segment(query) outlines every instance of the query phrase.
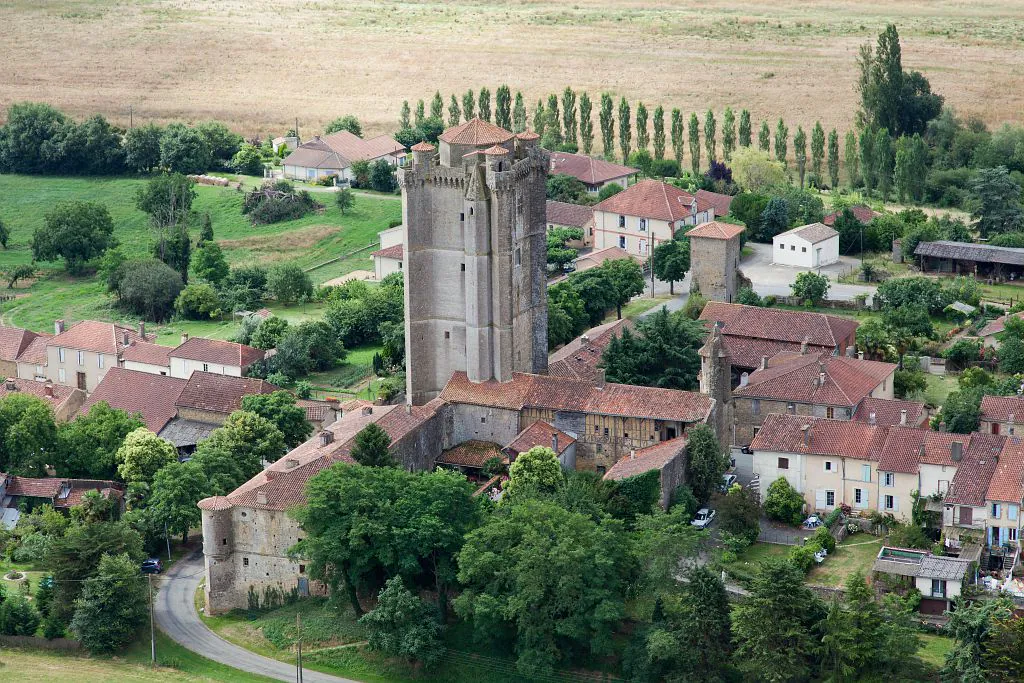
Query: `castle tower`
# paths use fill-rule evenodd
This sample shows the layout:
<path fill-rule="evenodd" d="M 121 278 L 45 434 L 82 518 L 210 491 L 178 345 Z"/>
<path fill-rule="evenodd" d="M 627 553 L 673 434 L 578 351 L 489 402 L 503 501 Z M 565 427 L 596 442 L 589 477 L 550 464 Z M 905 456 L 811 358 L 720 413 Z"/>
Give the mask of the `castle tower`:
<path fill-rule="evenodd" d="M 715 323 L 706 342 L 698 351 L 701 361 L 701 370 L 699 379 L 700 391 L 714 400 L 712 425 L 721 445 L 725 446 L 733 442 L 731 431 L 732 422 L 731 379 L 732 368 L 729 354 L 722 339 L 720 323 Z"/>
<path fill-rule="evenodd" d="M 513 372 L 546 373 L 547 362 L 546 253 L 546 178 L 549 156 L 539 147 L 536 134 L 525 133 L 518 135 L 476 118 L 442 133 L 437 150 L 425 142 L 413 147 L 413 165 L 398 172 L 403 197 L 405 284 L 407 401 L 420 405 L 435 397 L 456 371 L 465 371 L 471 381 L 510 380 Z"/>

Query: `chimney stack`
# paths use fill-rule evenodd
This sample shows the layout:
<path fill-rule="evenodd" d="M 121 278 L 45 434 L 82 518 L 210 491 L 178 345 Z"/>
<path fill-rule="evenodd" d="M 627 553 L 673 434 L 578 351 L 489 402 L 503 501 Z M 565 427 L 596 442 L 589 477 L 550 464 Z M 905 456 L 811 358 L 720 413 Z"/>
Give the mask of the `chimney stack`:
<path fill-rule="evenodd" d="M 145 341 L 145 322 L 141 320 L 138 324 L 138 332 L 142 340 Z"/>
<path fill-rule="evenodd" d="M 605 385 L 605 379 L 606 373 L 604 368 L 598 368 L 596 377 L 595 384 L 598 389 L 603 389 Z"/>
<path fill-rule="evenodd" d="M 630 450 L 630 456 L 629 454 L 630 460 L 636 459 L 635 458 L 635 450 L 633 449 Z"/>
<path fill-rule="evenodd" d="M 851 345 L 846 348 L 846 354 L 845 354 L 848 358 L 852 358 L 855 357 L 856 351 L 855 347 Z"/>
<path fill-rule="evenodd" d="M 62 334 L 65 330 L 65 321 L 62 319 L 57 319 L 54 324 L 55 335 Z"/>
<path fill-rule="evenodd" d="M 372 406 L 364 406 L 361 411 L 362 416 L 367 416 L 372 415 L 373 411 L 373 410 Z"/>
<path fill-rule="evenodd" d="M 122 345 L 126 347 L 130 345 L 130 338 L 128 330 L 122 330 Z"/>
<path fill-rule="evenodd" d="M 321 447 L 324 447 L 328 445 L 333 442 L 334 436 L 333 432 L 329 430 L 324 430 L 319 433 L 319 439 Z"/>
<path fill-rule="evenodd" d="M 54 398 L 54 389 L 52 383 L 47 382 L 44 386 L 44 395 L 48 398 Z"/>
<path fill-rule="evenodd" d="M 406 403 L 405 406 L 405 411 L 407 415 L 411 415 L 411 410 L 412 406 L 411 403 Z"/>
<path fill-rule="evenodd" d="M 5 389 L 10 392 L 17 390 L 14 379 L 12 378 L 7 378 L 5 381 Z"/>
<path fill-rule="evenodd" d="M 871 426 L 876 424 L 876 412 L 872 411 L 869 414 L 869 418 L 868 422 Z M 904 415 L 903 414 L 905 420 L 905 415 L 906 411 L 903 411 Z"/>
<path fill-rule="evenodd" d="M 261 490 L 257 494 L 257 503 L 263 505 L 267 505 L 268 503 L 266 492 Z"/>
<path fill-rule="evenodd" d="M 950 451 L 950 457 L 953 462 L 958 463 L 962 460 L 963 456 L 963 443 L 958 441 L 951 442 Z"/>
<path fill-rule="evenodd" d="M 768 356 L 764 355 L 766 356 L 762 356 L 761 363 L 761 369 L 764 370 L 768 369 L 769 365 L 769 360 Z"/>
<path fill-rule="evenodd" d="M 864 360 L 864 352 L 858 352 L 857 354 L 857 358 L 860 360 Z"/>
<path fill-rule="evenodd" d="M 801 355 L 806 355 L 808 351 L 809 337 L 805 336 L 801 344 L 801 349 L 800 351 Z"/>
<path fill-rule="evenodd" d="M 740 376 L 740 388 L 746 387 L 749 382 L 749 375 L 745 370 Z"/>
<path fill-rule="evenodd" d="M 810 445 L 811 431 L 811 424 L 807 424 L 801 427 L 801 431 L 803 432 L 803 443 L 805 447 Z"/>
<path fill-rule="evenodd" d="M 559 452 L 558 441 L 558 436 L 557 432 L 552 432 L 552 450 L 557 456 Z"/>
<path fill-rule="evenodd" d="M 1008 434 L 1013 437 L 1015 429 L 1014 428 L 1015 422 L 1013 413 L 1009 413 L 1008 418 Z"/>
<path fill-rule="evenodd" d="M 902 426 L 906 426 L 907 424 L 907 418 L 908 414 L 906 409 L 902 409 L 904 410 L 901 410 L 900 421 L 900 425 Z"/>
<path fill-rule="evenodd" d="M 187 332 L 183 332 L 181 336 L 181 344 L 182 344 L 186 343 L 189 339 L 189 335 Z"/>

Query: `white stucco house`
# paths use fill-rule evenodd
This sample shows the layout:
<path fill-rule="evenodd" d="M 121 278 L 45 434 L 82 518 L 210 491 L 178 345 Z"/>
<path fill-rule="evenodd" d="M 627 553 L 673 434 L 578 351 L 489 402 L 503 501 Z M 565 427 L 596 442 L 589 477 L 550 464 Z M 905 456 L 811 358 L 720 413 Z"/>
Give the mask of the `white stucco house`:
<path fill-rule="evenodd" d="M 400 225 L 378 233 L 381 248 L 371 253 L 374 264 L 374 278 L 378 281 L 395 272 L 401 272 L 403 268 L 404 240 L 404 226 Z"/>
<path fill-rule="evenodd" d="M 773 237 L 772 262 L 778 265 L 784 265 L 810 269 L 835 263 L 839 258 L 839 233 L 832 228 L 821 223 L 813 223 L 789 230 Z"/>
<path fill-rule="evenodd" d="M 403 163 L 405 156 L 405 147 L 389 136 L 383 135 L 365 140 L 345 130 L 341 130 L 326 136 L 317 136 L 294 149 L 282 162 L 285 178 L 310 181 L 329 176 L 335 176 L 340 180 L 351 180 L 354 176 L 351 168 L 353 163 L 359 161 L 374 162 L 381 159 L 396 167 Z"/>

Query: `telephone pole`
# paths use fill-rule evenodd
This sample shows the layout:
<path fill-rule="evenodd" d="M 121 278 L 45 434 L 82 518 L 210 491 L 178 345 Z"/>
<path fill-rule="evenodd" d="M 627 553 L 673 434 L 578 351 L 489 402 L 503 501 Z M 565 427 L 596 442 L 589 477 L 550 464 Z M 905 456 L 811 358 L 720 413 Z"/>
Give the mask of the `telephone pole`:
<path fill-rule="evenodd" d="M 148 574 L 149 601 L 151 628 L 151 662 L 154 667 L 156 665 L 155 648 L 155 626 L 153 600 L 152 574 Z"/>

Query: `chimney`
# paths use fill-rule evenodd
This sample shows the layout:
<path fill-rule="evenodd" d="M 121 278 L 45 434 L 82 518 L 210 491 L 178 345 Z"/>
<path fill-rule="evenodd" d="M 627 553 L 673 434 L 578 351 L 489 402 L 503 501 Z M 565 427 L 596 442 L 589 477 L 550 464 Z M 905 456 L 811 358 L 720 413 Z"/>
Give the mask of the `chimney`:
<path fill-rule="evenodd" d="M 869 414 L 869 417 L 868 422 L 871 426 L 876 424 L 876 412 L 872 411 Z M 905 417 L 905 412 L 907 411 L 903 411 L 904 413 L 904 419 Z"/>
<path fill-rule="evenodd" d="M 371 406 L 364 406 L 361 411 L 362 416 L 367 416 L 372 415 L 373 411 L 373 407 Z"/>
<path fill-rule="evenodd" d="M 126 347 L 130 345 L 130 340 L 129 331 L 125 330 L 122 330 L 122 345 Z"/>
<path fill-rule="evenodd" d="M 65 321 L 62 319 L 57 319 L 54 324 L 55 335 L 59 335 L 65 331 Z"/>
<path fill-rule="evenodd" d="M 768 356 L 762 356 L 761 363 L 761 369 L 764 370 L 768 369 L 769 365 L 769 360 Z"/>
<path fill-rule="evenodd" d="M 846 348 L 846 357 L 851 358 L 855 357 L 856 351 L 855 347 L 851 345 Z"/>
<path fill-rule="evenodd" d="M 605 377 L 606 373 L 604 368 L 598 368 L 596 377 L 595 384 L 598 389 L 603 389 L 605 385 Z"/>
<path fill-rule="evenodd" d="M 801 356 L 807 354 L 808 350 L 809 341 L 809 337 L 805 336 L 801 344 L 801 351 L 800 349 Z"/>
<path fill-rule="evenodd" d="M 181 336 L 181 344 L 182 344 L 186 343 L 189 339 L 189 335 L 187 332 L 183 332 Z"/>
<path fill-rule="evenodd" d="M 321 447 L 324 447 L 333 442 L 334 437 L 334 433 L 328 430 L 324 430 L 319 433 L 319 439 Z"/>
<path fill-rule="evenodd" d="M 907 424 L 907 418 L 908 414 L 906 409 L 902 409 L 904 410 L 901 410 L 900 419 L 900 425 L 902 426 L 906 426 Z"/>
<path fill-rule="evenodd" d="M 263 505 L 267 505 L 268 502 L 266 492 L 261 490 L 257 494 L 257 503 Z"/>
<path fill-rule="evenodd" d="M 145 340 L 145 322 L 141 320 L 138 324 L 138 332 L 140 336 L 143 341 Z"/>
<path fill-rule="evenodd" d="M 557 432 L 552 432 L 552 449 L 556 455 L 559 453 L 558 442 L 558 436 Z"/>
<path fill-rule="evenodd" d="M 810 445 L 811 435 L 811 424 L 807 424 L 801 427 L 801 431 L 803 432 L 803 443 L 805 447 Z"/>
<path fill-rule="evenodd" d="M 819 362 L 819 386 L 824 386 L 826 378 L 825 366 L 823 362 Z"/>
<path fill-rule="evenodd" d="M 963 456 L 963 443 L 958 441 L 953 441 L 950 446 L 950 457 L 953 462 L 958 463 L 962 460 Z"/>
<path fill-rule="evenodd" d="M 8 377 L 5 381 L 5 389 L 10 392 L 11 391 L 15 391 L 17 390 L 14 379 Z"/>
<path fill-rule="evenodd" d="M 942 432 L 946 432 L 947 430 L 947 426 L 945 421 L 941 421 L 939 424 L 939 431 Z"/>
<path fill-rule="evenodd" d="M 406 403 L 405 406 L 405 411 L 407 415 L 411 415 L 411 407 L 412 409 L 411 403 Z"/>
<path fill-rule="evenodd" d="M 287 458 L 285 461 L 285 465 L 286 469 L 293 469 L 299 465 L 299 461 L 294 458 Z"/>
<path fill-rule="evenodd" d="M 858 352 L 857 354 L 857 358 L 860 360 L 864 360 L 864 352 Z"/>
<path fill-rule="evenodd" d="M 44 385 L 44 395 L 48 398 L 54 398 L 54 389 L 52 384 L 48 382 L 48 383 Z"/>
<path fill-rule="evenodd" d="M 633 449 L 630 450 L 630 456 L 629 454 L 630 460 L 636 459 L 635 458 L 635 450 Z"/>
<path fill-rule="evenodd" d="M 1013 437 L 1015 429 L 1014 428 L 1015 422 L 1013 413 L 1009 413 L 1008 418 L 1008 434 Z"/>
<path fill-rule="evenodd" d="M 749 382 L 749 375 L 745 370 L 740 376 L 740 388 L 746 387 Z"/>

